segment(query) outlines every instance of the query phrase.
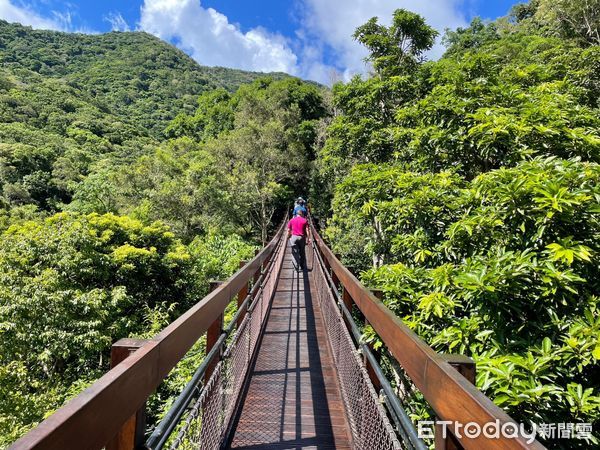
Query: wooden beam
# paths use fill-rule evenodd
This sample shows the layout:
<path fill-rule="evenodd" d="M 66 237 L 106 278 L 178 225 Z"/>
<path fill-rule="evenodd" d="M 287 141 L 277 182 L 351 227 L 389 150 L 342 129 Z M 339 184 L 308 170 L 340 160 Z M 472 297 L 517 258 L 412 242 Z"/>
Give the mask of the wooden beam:
<path fill-rule="evenodd" d="M 343 303 L 350 313 L 352 315 L 353 308 L 354 304 L 352 298 L 347 289 L 343 288 L 342 295 L 342 301 Z M 344 321 L 346 322 L 346 326 L 350 329 L 350 324 L 344 315 Z"/>
<path fill-rule="evenodd" d="M 237 327 L 239 328 L 246 314 L 247 307 L 242 310 L 240 310 L 241 307 L 248 294 L 249 290 L 249 285 L 247 282 L 246 285 L 242 287 L 238 293 L 237 300 L 238 309 L 240 313 L 237 320 Z M 247 261 L 240 261 L 239 267 L 242 268 L 247 264 Z"/>
<path fill-rule="evenodd" d="M 125 422 L 117 434 L 110 440 L 106 446 L 106 450 L 132 450 L 142 447 L 144 443 L 145 431 L 145 403 L 140 409 Z M 111 368 L 115 367 L 144 345 L 148 340 L 124 338 L 111 345 Z"/>
<path fill-rule="evenodd" d="M 378 394 L 381 389 L 381 385 L 379 380 L 373 367 L 368 359 L 364 355 L 364 362 L 367 372 L 372 383 L 375 389 Z M 380 363 L 381 356 L 379 352 L 373 348 L 373 343 L 368 345 L 376 360 Z M 371 292 L 380 302 L 383 296 L 383 291 L 375 289 L 371 290 Z M 365 320 L 365 326 L 371 326 L 366 317 Z"/>
<path fill-rule="evenodd" d="M 339 290 L 340 286 L 340 281 L 335 272 L 331 270 L 330 272 L 333 284 L 334 284 L 335 288 Z M 335 255 L 337 259 L 341 259 L 339 255 Z M 329 268 L 330 270 L 330 267 Z"/>
<path fill-rule="evenodd" d="M 442 359 L 443 359 L 468 380 L 471 384 L 475 385 L 476 371 L 476 364 L 474 360 L 464 355 L 454 354 L 441 354 Z M 446 433 L 446 437 L 443 436 L 443 430 L 442 426 L 438 424 L 435 428 L 434 441 L 435 450 L 461 450 L 463 447 L 458 439 L 450 432 Z"/>
<path fill-rule="evenodd" d="M 209 327 L 206 334 L 206 343 L 205 354 L 207 355 L 212 349 L 214 347 L 223 331 L 223 321 L 224 317 L 222 312 Z M 220 352 L 218 352 L 212 359 L 207 368 L 205 376 L 205 382 L 207 383 L 221 358 Z M 210 281 L 210 292 L 214 291 L 224 284 L 222 281 Z"/>

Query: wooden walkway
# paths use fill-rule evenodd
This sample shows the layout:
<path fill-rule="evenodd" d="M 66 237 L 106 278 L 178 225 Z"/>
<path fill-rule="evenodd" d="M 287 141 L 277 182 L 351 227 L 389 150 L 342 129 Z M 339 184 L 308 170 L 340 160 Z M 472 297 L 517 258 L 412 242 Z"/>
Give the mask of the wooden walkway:
<path fill-rule="evenodd" d="M 255 363 L 250 369 L 250 380 L 241 400 L 239 413 L 234 424 L 230 448 L 275 450 L 292 449 L 351 449 L 349 427 L 341 398 L 339 386 L 318 304 L 312 294 L 311 272 L 297 273 L 292 267 L 290 250 L 288 246 L 270 314 Z"/>

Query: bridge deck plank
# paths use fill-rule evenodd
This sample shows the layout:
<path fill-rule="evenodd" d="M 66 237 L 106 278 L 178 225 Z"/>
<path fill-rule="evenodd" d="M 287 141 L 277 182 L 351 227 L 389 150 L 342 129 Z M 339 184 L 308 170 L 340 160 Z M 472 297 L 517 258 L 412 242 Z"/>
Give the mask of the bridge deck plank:
<path fill-rule="evenodd" d="M 272 450 L 289 449 L 351 449 L 349 427 L 342 402 L 337 378 L 319 307 L 315 297 L 311 292 L 313 288 L 312 272 L 298 273 L 292 268 L 290 253 L 288 249 L 266 327 L 255 363 L 251 370 L 250 381 L 241 401 L 240 413 L 234 425 L 230 449 L 268 449 Z"/>

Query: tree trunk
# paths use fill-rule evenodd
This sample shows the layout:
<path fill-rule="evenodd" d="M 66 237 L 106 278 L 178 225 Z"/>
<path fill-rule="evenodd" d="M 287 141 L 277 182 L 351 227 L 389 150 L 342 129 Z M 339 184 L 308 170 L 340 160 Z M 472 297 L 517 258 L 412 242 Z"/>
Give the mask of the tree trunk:
<path fill-rule="evenodd" d="M 268 221 L 266 209 L 266 203 L 264 199 L 262 199 L 261 202 L 261 233 L 262 243 L 264 247 L 266 245 L 268 229 Z"/>
<path fill-rule="evenodd" d="M 376 218 L 373 219 L 374 236 L 377 248 L 384 242 L 384 234 L 381 225 L 380 221 Z M 384 263 L 384 255 L 375 251 L 373 254 L 373 267 L 377 268 L 381 267 Z"/>

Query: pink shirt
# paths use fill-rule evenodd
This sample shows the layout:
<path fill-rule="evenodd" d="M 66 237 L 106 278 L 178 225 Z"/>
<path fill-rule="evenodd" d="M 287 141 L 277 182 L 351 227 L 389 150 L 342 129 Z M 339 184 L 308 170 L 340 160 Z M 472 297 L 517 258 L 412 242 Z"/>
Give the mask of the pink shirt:
<path fill-rule="evenodd" d="M 301 236 L 307 236 L 308 220 L 303 217 L 297 216 L 289 221 L 287 229 L 291 231 L 292 235 Z"/>

